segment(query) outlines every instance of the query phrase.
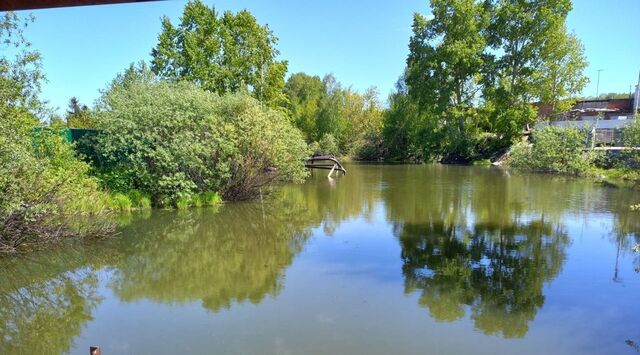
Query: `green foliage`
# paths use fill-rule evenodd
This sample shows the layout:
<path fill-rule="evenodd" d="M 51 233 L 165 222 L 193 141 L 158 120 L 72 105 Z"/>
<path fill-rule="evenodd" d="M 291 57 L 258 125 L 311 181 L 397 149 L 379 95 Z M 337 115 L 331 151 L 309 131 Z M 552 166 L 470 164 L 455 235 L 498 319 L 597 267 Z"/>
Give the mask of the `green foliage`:
<path fill-rule="evenodd" d="M 366 132 L 362 140 L 358 144 L 354 146 L 353 151 L 354 151 L 353 155 L 355 159 L 366 161 L 372 161 L 381 160 L 387 155 L 385 147 L 381 130 L 382 126 L 380 128 L 374 131 Z"/>
<path fill-rule="evenodd" d="M 357 159 L 378 159 L 382 154 L 382 137 L 383 109 L 378 97 L 378 90 L 372 87 L 362 93 L 343 87 L 331 74 L 327 75 L 322 79 L 302 73 L 293 74 L 288 80 L 285 89 L 289 101 L 288 109 L 294 123 L 305 135 L 307 142 L 313 142 L 312 152 L 322 154 L 347 155 Z M 334 142 L 328 142 L 330 136 Z"/>
<path fill-rule="evenodd" d="M 339 151 L 338 145 L 334 136 L 330 134 L 325 134 L 319 142 L 319 151 L 315 152 L 320 155 L 337 155 Z"/>
<path fill-rule="evenodd" d="M 560 31 L 555 31 L 552 36 L 548 36 L 542 48 L 542 57 L 546 59 L 540 65 L 539 72 L 535 75 L 534 84 L 540 101 L 551 105 L 553 114 L 561 113 L 569 110 L 575 101 L 572 97 L 584 88 L 589 80 L 581 74 L 587 66 L 587 62 L 584 52 L 584 47 L 575 34 L 568 34 L 565 28 Z"/>
<path fill-rule="evenodd" d="M 533 137 L 533 145 L 529 145 L 525 143 L 516 144 L 512 149 L 508 162 L 509 166 L 521 169 L 536 171 L 568 174 L 573 175 L 585 175 L 590 172 L 595 157 L 592 152 L 584 152 L 583 149 L 589 146 L 589 136 L 586 130 L 570 127 L 566 128 L 554 126 L 547 126 L 543 128 L 535 130 Z"/>
<path fill-rule="evenodd" d="M 536 101 L 549 102 L 556 112 L 566 109 L 588 81 L 581 73 L 586 66 L 583 47 L 577 38 L 566 31 L 566 17 L 571 8 L 571 0 L 496 1 L 460 0 L 430 0 L 431 19 L 415 13 L 406 71 L 398 90 L 390 99 L 390 109 L 385 118 L 384 139 L 391 159 L 439 159 L 444 162 L 465 162 L 492 157 L 504 150 L 520 137 L 524 129 L 536 119 L 536 111 L 532 104 Z"/>
<path fill-rule="evenodd" d="M 66 126 L 69 128 L 89 129 L 94 128 L 95 124 L 92 119 L 89 108 L 85 105 L 81 105 L 78 99 L 74 97 L 72 97 L 69 102 L 69 106 L 66 117 Z"/>
<path fill-rule="evenodd" d="M 220 196 L 217 192 L 210 191 L 208 192 L 204 192 L 199 194 L 197 197 L 198 200 L 200 205 L 204 207 L 211 207 L 220 205 L 222 202 L 222 200 Z"/>
<path fill-rule="evenodd" d="M 101 187 L 106 190 L 125 192 L 135 188 L 132 184 L 134 178 L 129 170 L 123 168 L 111 166 L 106 167 L 104 166 L 98 166 L 93 168 L 92 174 L 96 177 L 99 182 Z M 92 142 L 93 144 L 92 148 L 97 149 L 97 140 L 96 142 Z M 98 164 L 100 162 L 94 162 Z"/>
<path fill-rule="evenodd" d="M 307 141 L 315 140 L 317 136 L 317 118 L 320 108 L 320 103 L 322 99 L 326 94 L 324 84 L 319 76 L 312 76 L 302 73 L 297 73 L 290 76 L 285 85 L 285 92 L 288 98 L 288 109 L 292 117 L 294 123 L 305 135 Z"/>
<path fill-rule="evenodd" d="M 383 135 L 384 143 L 387 149 L 388 157 L 393 160 L 408 161 L 422 161 L 424 157 L 424 151 L 431 151 L 439 142 L 439 138 L 435 137 L 428 137 L 431 139 L 423 139 L 423 128 L 426 124 L 422 117 L 415 102 L 411 100 L 406 92 L 405 82 L 402 78 L 397 85 L 397 92 L 391 95 L 389 99 L 390 107 L 384 114 L 384 122 Z"/>
<path fill-rule="evenodd" d="M 320 102 L 320 106 L 316 120 L 316 139 L 322 139 L 322 137 L 328 134 L 332 135 L 338 142 L 342 140 L 345 121 L 343 118 L 344 102 L 344 97 L 341 85 L 332 75 L 326 75 L 323 79 L 323 83 L 326 91 Z"/>
<path fill-rule="evenodd" d="M 179 210 L 185 210 L 192 205 L 192 201 L 190 198 L 186 197 L 180 197 L 176 200 L 175 205 L 175 207 Z"/>
<path fill-rule="evenodd" d="M 30 44 L 24 36 L 25 29 L 36 19 L 32 16 L 22 19 L 14 12 L 6 12 L 0 15 L 0 43 L 4 47 L 0 55 L 0 97 L 1 111 L 10 108 L 20 108 L 35 113 L 43 113 L 44 105 L 38 98 L 42 83 L 46 78 L 42 71 L 41 54 L 37 51 L 32 49 Z M 5 52 L 4 48 L 12 49 Z M 7 113 L 0 111 L 2 115 Z"/>
<path fill-rule="evenodd" d="M 624 165 L 623 168 L 629 168 L 636 169 L 640 168 L 640 115 L 636 115 L 632 121 L 622 129 L 622 142 L 624 146 L 633 149 L 623 152 Z"/>
<path fill-rule="evenodd" d="M 350 89 L 344 90 L 344 104 L 343 115 L 345 122 L 343 132 L 344 137 L 340 144 L 341 151 L 355 158 L 360 159 L 374 160 L 382 156 L 379 145 L 381 141 L 383 118 L 383 109 L 381 104 L 378 99 L 378 90 L 374 87 L 367 90 L 362 94 Z"/>
<path fill-rule="evenodd" d="M 443 154 L 443 160 L 453 162 L 470 160 L 473 156 L 474 135 L 478 125 L 477 111 L 473 106 L 479 92 L 480 71 L 483 64 L 483 52 L 486 47 L 486 41 L 482 33 L 486 20 L 486 15 L 481 5 L 474 0 L 457 0 L 453 1 L 433 0 L 431 4 L 433 19 L 428 19 L 418 14 L 414 14 L 413 35 L 410 40 L 410 53 L 407 60 L 406 82 L 410 98 L 416 102 L 419 110 L 424 113 L 424 118 L 428 121 L 424 126 L 424 134 L 431 139 L 438 137 L 440 145 L 437 150 L 425 151 L 431 158 L 436 154 Z"/>
<path fill-rule="evenodd" d="M 106 176 L 116 184 L 108 187 L 113 190 L 134 188 L 149 194 L 154 204 L 160 206 L 175 205 L 179 199 L 189 199 L 194 194 L 206 191 L 219 191 L 226 200 L 246 199 L 256 195 L 261 187 L 275 181 L 301 181 L 307 174 L 302 163 L 308 152 L 301 134 L 282 113 L 267 108 L 247 95 L 228 95 L 220 97 L 185 82 L 174 83 L 154 80 L 145 68 L 137 68 L 119 76 L 101 98 L 96 116 L 101 132 L 97 140 L 98 159 L 102 164 L 98 171 L 108 170 Z"/>
<path fill-rule="evenodd" d="M 320 142 L 314 141 L 308 145 L 308 149 L 311 154 L 314 155 L 322 155 L 322 150 L 319 143 Z"/>
<path fill-rule="evenodd" d="M 162 30 L 158 37 L 158 43 L 152 52 L 152 70 L 161 77 L 176 80 L 186 80 L 196 84 L 205 90 L 220 94 L 243 92 L 251 92 L 254 97 L 273 108 L 282 106 L 286 99 L 282 90 L 284 86 L 284 79 L 287 69 L 287 62 L 275 60 L 279 53 L 275 47 L 277 39 L 267 25 L 261 26 L 249 11 L 243 10 L 235 14 L 228 11 L 221 15 L 212 7 L 207 6 L 199 0 L 187 2 L 179 24 L 175 27 L 166 16 L 162 20 Z"/>
<path fill-rule="evenodd" d="M 622 138 L 623 144 L 627 147 L 640 147 L 640 115 L 636 115 L 636 116 L 622 131 Z"/>
<path fill-rule="evenodd" d="M 18 55 L 13 61 L 4 55 L 0 56 L 0 252 L 12 252 L 25 247 L 55 241 L 65 237 L 103 234 L 111 231 L 112 226 L 106 217 L 105 195 L 99 191 L 96 181 L 88 176 L 88 165 L 76 159 L 72 146 L 66 142 L 63 134 L 54 127 L 36 130 L 39 122 L 35 114 L 42 111 L 43 106 L 37 97 L 41 80 L 39 54 L 30 50 L 21 33 L 24 26 L 14 14 L 6 12 L 0 26 L 0 42 L 17 48 Z M 84 215 L 92 215 L 91 221 L 83 221 Z"/>
<path fill-rule="evenodd" d="M 149 195 L 142 192 L 138 190 L 133 189 L 133 190 L 128 191 L 127 196 L 131 202 L 132 208 L 137 209 L 147 209 L 151 208 L 151 199 Z"/>
<path fill-rule="evenodd" d="M 63 237 L 107 233 L 111 228 L 109 222 L 105 220 L 107 207 L 103 202 L 105 197 L 98 189 L 97 183 L 88 176 L 88 166 L 76 159 L 73 149 L 58 132 L 50 130 L 42 130 L 34 135 L 33 129 L 37 121 L 28 113 L 13 111 L 0 115 L 0 251 L 14 251 L 23 246 L 55 241 Z M 92 222 L 85 224 L 78 224 L 81 215 L 93 215 Z"/>
<path fill-rule="evenodd" d="M 120 193 L 115 193 L 110 199 L 109 207 L 113 210 L 120 211 L 131 211 L 133 207 L 133 204 L 130 198 L 126 194 Z"/>

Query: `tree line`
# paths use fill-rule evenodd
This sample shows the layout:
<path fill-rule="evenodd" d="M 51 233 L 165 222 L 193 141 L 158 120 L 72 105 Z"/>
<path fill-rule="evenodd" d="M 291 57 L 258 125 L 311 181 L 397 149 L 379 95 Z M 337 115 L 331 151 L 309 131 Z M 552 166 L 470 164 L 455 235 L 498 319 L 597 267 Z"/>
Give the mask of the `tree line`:
<path fill-rule="evenodd" d="M 431 18 L 415 13 L 406 70 L 397 84 L 397 90 L 391 97 L 384 128 L 385 140 L 390 156 L 400 159 L 432 160 L 437 159 L 447 162 L 466 162 L 495 156 L 521 137 L 524 129 L 535 121 L 537 113 L 532 103 L 539 101 L 551 104 L 555 112 L 566 110 L 588 81 L 582 73 L 587 64 L 583 47 L 577 37 L 566 29 L 566 18 L 571 8 L 571 0 L 527 1 L 485 0 L 431 0 L 430 4 L 432 12 Z"/>
<path fill-rule="evenodd" d="M 16 50 L 1 52 L 0 63 L 0 247 L 11 251 L 26 240 L 20 236 L 30 221 L 39 220 L 39 229 L 30 232 L 33 237 L 47 233 L 51 237 L 88 233 L 70 221 L 76 215 L 96 215 L 112 209 L 146 208 L 150 206 L 183 208 L 255 197 L 274 183 L 303 180 L 306 176 L 303 160 L 314 154 L 332 154 L 366 160 L 433 161 L 465 163 L 493 157 L 509 148 L 536 119 L 535 101 L 550 103 L 555 111 L 565 110 L 588 81 L 581 73 L 586 65 L 583 47 L 577 37 L 566 29 L 566 18 L 571 8 L 571 0 L 430 0 L 431 17 L 414 14 L 406 68 L 387 104 L 383 104 L 375 87 L 360 92 L 340 83 L 331 73 L 321 77 L 298 72 L 287 76 L 288 64 L 277 49 L 278 38 L 268 26 L 260 24 L 248 10 L 221 13 L 198 0 L 188 1 L 177 24 L 163 17 L 150 61 L 131 65 L 109 82 L 92 108 L 72 99 L 65 117 L 49 119 L 49 127 L 40 127 L 50 111 L 38 94 L 44 77 L 40 55 L 24 38 L 24 24 L 13 12 L 3 15 L 0 40 Z M 96 132 L 72 147 L 57 132 L 63 128 L 84 128 Z M 95 225 L 97 231 L 111 229 Z"/>
<path fill-rule="evenodd" d="M 431 16 L 414 15 L 406 68 L 386 106 L 380 99 L 377 89 L 373 87 L 361 93 L 342 85 L 331 73 L 322 77 L 297 72 L 286 78 L 288 62 L 279 58 L 278 39 L 268 26 L 260 24 L 248 10 L 221 13 L 197 0 L 188 3 L 176 25 L 166 17 L 162 19 L 158 42 L 151 52 L 150 69 L 157 78 L 170 82 L 186 81 L 215 94 L 243 93 L 253 97 L 269 108 L 283 112 L 302 133 L 312 153 L 343 155 L 362 160 L 437 161 L 459 163 L 492 158 L 503 152 L 521 137 L 523 130 L 536 121 L 537 113 L 534 102 L 550 103 L 554 112 L 567 110 L 588 81 L 582 73 L 586 65 L 583 46 L 577 37 L 566 29 L 566 18 L 571 8 L 571 0 L 531 1 L 476 0 L 430 0 Z M 76 102 L 72 102 L 69 116 L 79 125 L 86 124 Z"/>

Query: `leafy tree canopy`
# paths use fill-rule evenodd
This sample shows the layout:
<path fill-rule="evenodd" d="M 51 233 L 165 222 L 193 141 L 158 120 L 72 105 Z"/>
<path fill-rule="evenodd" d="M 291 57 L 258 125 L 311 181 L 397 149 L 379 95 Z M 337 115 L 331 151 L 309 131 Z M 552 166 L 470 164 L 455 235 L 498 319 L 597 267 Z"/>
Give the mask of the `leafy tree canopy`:
<path fill-rule="evenodd" d="M 199 0 L 194 0 L 186 5 L 179 24 L 173 25 L 167 17 L 162 18 L 162 29 L 158 37 L 158 43 L 152 51 L 152 71 L 162 78 L 189 80 L 205 90 L 220 94 L 240 92 L 244 91 L 251 92 L 254 97 L 272 107 L 278 107 L 284 104 L 286 98 L 282 91 L 284 87 L 284 79 L 287 69 L 287 62 L 276 60 L 280 52 L 276 49 L 277 39 L 268 26 L 259 24 L 254 16 L 246 9 L 235 14 L 228 11 L 221 15 L 212 7 L 208 7 Z"/>
<path fill-rule="evenodd" d="M 588 81 L 582 74 L 586 64 L 583 46 L 574 34 L 568 33 L 565 24 L 567 15 L 571 8 L 571 0 L 430 0 L 431 18 L 415 13 L 406 70 L 402 80 L 402 89 L 392 96 L 385 124 L 385 141 L 393 158 L 413 157 L 453 162 L 467 162 L 497 155 L 519 138 L 527 125 L 533 123 L 536 117 L 536 110 L 532 103 L 538 101 L 550 103 L 555 111 L 567 110 Z M 403 112 L 411 108 L 410 119 Z"/>

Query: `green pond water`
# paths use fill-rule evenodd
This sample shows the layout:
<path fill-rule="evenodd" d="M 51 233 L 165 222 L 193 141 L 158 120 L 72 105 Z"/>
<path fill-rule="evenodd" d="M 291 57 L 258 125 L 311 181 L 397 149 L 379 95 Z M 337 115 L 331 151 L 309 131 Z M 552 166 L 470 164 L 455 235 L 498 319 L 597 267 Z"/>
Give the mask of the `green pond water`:
<path fill-rule="evenodd" d="M 347 165 L 348 175 L 329 180 L 324 171 L 316 172 L 304 185 L 286 186 L 265 200 L 183 212 L 157 211 L 121 216 L 118 236 L 18 258 L 0 258 L 0 354 L 87 354 L 90 345 L 100 345 L 103 354 L 605 354 L 632 354 L 640 351 L 640 254 L 631 250 L 640 240 L 640 212 L 631 211 L 629 206 L 640 202 L 640 192 L 601 186 L 588 181 L 544 175 L 517 174 L 494 168 L 429 165 Z"/>

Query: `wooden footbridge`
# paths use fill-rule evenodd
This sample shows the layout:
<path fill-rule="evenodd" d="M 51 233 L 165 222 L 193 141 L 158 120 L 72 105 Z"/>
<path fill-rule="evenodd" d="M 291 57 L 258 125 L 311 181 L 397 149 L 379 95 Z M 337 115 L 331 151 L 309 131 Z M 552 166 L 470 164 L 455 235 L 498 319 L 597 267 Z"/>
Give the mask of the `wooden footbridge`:
<path fill-rule="evenodd" d="M 329 155 L 325 156 L 316 156 L 312 157 L 305 162 L 305 167 L 312 169 L 321 169 L 330 170 L 328 177 L 330 177 L 335 172 L 341 172 L 346 176 L 346 170 L 335 157 L 336 156 Z"/>

